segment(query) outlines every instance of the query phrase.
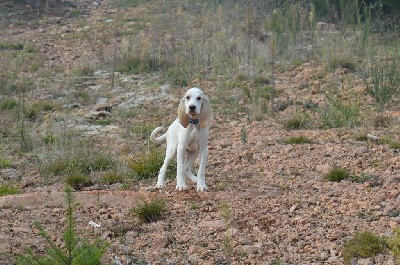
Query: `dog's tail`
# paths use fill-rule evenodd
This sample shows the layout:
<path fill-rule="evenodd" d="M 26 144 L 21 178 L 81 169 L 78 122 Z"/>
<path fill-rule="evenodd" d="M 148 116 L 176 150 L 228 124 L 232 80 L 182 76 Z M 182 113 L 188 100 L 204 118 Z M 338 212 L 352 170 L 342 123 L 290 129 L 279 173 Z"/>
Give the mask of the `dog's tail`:
<path fill-rule="evenodd" d="M 151 133 L 150 138 L 150 140 L 154 143 L 161 143 L 165 141 L 166 137 L 166 133 L 161 135 L 162 136 L 156 137 L 155 137 L 157 133 L 163 129 L 163 127 L 158 127 Z"/>

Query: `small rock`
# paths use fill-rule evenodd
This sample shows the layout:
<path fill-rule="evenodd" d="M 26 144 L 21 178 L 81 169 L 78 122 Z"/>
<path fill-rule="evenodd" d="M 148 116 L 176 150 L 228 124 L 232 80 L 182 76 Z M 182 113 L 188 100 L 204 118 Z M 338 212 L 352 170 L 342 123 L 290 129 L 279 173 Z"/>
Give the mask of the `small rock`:
<path fill-rule="evenodd" d="M 358 265 L 372 265 L 375 263 L 370 259 L 372 258 L 368 258 L 364 259 L 358 259 L 357 264 Z"/>
<path fill-rule="evenodd" d="M 155 240 L 149 250 L 149 251 L 155 253 L 153 252 L 158 252 L 162 249 L 166 247 L 169 243 L 169 241 L 166 237 L 162 237 L 160 238 Z"/>
<path fill-rule="evenodd" d="M 323 251 L 320 255 L 320 259 L 323 261 L 324 261 L 328 260 L 330 256 L 329 253 L 328 253 L 324 251 L 324 253 Z"/>

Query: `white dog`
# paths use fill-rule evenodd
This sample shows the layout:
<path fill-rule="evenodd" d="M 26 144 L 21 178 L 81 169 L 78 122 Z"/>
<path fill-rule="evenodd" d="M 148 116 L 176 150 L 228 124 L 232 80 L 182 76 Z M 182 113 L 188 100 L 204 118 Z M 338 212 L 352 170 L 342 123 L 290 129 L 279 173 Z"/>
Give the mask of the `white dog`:
<path fill-rule="evenodd" d="M 197 183 L 197 191 L 205 191 L 207 188 L 205 181 L 205 175 L 206 163 L 208 155 L 208 146 L 209 126 L 212 119 L 212 110 L 208 100 L 200 89 L 195 87 L 188 90 L 180 101 L 178 109 L 178 117 L 169 127 L 166 133 L 156 138 L 155 136 L 163 127 L 156 128 L 151 134 L 150 139 L 155 143 L 160 143 L 166 140 L 167 146 L 165 159 L 163 165 L 160 170 L 156 187 L 162 189 L 165 185 L 165 174 L 169 163 L 173 157 L 177 154 L 177 181 L 176 190 L 183 190 L 187 189 L 185 178 L 186 177 Z M 198 155 L 200 155 L 199 168 L 197 177 L 192 174 L 192 167 Z"/>

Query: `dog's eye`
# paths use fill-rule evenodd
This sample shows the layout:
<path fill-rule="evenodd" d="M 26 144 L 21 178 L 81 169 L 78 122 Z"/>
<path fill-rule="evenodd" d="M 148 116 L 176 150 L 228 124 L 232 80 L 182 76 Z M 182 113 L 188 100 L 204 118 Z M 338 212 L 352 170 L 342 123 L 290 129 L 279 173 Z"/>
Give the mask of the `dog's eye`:
<path fill-rule="evenodd" d="M 190 98 L 190 96 L 186 96 L 186 99 L 189 100 Z"/>
<path fill-rule="evenodd" d="M 201 100 L 201 97 L 197 97 L 197 100 Z"/>

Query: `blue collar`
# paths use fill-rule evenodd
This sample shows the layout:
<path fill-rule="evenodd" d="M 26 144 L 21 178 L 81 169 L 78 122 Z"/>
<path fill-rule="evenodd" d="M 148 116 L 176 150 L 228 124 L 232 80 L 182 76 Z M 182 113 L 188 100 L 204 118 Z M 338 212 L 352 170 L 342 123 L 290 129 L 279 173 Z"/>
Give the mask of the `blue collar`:
<path fill-rule="evenodd" d="M 194 125 L 200 124 L 199 123 L 199 119 L 194 119 L 190 117 L 189 118 L 189 123 L 193 124 Z"/>

